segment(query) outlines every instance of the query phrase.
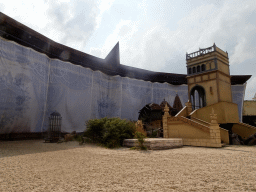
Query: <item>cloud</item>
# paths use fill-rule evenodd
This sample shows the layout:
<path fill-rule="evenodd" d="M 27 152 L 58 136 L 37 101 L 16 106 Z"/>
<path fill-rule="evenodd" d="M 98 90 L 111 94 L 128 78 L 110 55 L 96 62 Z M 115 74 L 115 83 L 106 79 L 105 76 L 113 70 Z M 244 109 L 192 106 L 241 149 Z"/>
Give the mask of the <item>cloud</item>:
<path fill-rule="evenodd" d="M 120 54 L 122 55 L 121 58 L 123 57 L 123 53 L 127 50 L 127 44 L 131 45 L 129 43 L 134 36 L 137 31 L 138 22 L 133 22 L 130 20 L 121 20 L 117 25 L 115 29 L 113 30 L 112 34 L 109 35 L 105 41 L 103 47 L 97 48 L 94 47 L 90 48 L 90 54 L 91 54 L 98 57 L 105 58 L 110 51 L 111 51 L 114 46 L 118 41 L 122 42 L 122 44 L 120 46 Z"/>
<path fill-rule="evenodd" d="M 102 49 L 101 55 L 107 54 L 118 40 L 120 41 L 121 63 L 125 65 L 151 70 L 174 73 L 186 73 L 186 65 L 185 54 L 196 51 L 200 48 L 205 48 L 211 46 L 215 42 L 218 47 L 229 53 L 230 65 L 232 73 L 230 74 L 245 75 L 241 72 L 241 68 L 245 68 L 249 74 L 256 75 L 256 70 L 251 70 L 255 64 L 252 61 L 256 54 L 256 35 L 255 33 L 256 29 L 254 17 L 256 19 L 256 4 L 252 1 L 245 1 L 237 0 L 235 1 L 226 1 L 221 4 L 203 4 L 192 9 L 190 13 L 179 21 L 176 30 L 171 30 L 167 24 L 170 18 L 166 16 L 166 21 L 165 23 L 162 16 L 160 20 L 164 22 L 162 22 L 152 24 L 148 18 L 151 13 L 146 11 L 146 16 L 140 18 L 136 21 L 121 21 L 113 32 L 107 39 Z M 248 82 L 248 90 L 256 92 L 252 85 L 256 82 L 254 78 Z M 146 0 L 142 3 L 146 7 Z M 137 23 L 133 27 L 132 23 Z"/>
<path fill-rule="evenodd" d="M 0 3 L 0 11 L 15 19 L 33 29 L 53 40 L 57 42 L 65 45 L 82 51 L 90 38 L 93 34 L 97 27 L 100 23 L 101 19 L 103 13 L 110 8 L 114 0 L 102 0 L 98 1 L 84 0 L 60 0 L 56 1 L 52 0 L 40 0 L 36 1 L 30 0 L 25 1 L 13 0 L 5 1 L 5 3 Z"/>
<path fill-rule="evenodd" d="M 100 26 L 103 14 L 105 12 L 111 7 L 115 0 L 101 0 L 103 1 L 99 2 L 99 5 L 100 13 L 97 18 L 96 20 L 97 22 L 97 28 L 99 28 L 99 26 Z"/>
<path fill-rule="evenodd" d="M 49 36 L 56 41 L 79 50 L 82 50 L 85 46 L 88 40 L 96 29 L 96 19 L 99 12 L 98 6 L 96 1 L 92 1 L 72 0 L 72 5 L 70 2 L 50 1 L 49 2 L 51 5 L 47 11 L 48 17 L 51 18 L 46 28 L 42 29 L 47 33 L 49 30 Z"/>

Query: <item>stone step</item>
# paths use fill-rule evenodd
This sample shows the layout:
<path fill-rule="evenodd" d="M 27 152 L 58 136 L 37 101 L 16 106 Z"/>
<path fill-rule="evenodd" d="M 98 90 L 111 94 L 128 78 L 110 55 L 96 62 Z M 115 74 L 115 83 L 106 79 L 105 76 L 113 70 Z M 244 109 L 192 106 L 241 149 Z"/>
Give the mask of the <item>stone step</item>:
<path fill-rule="evenodd" d="M 147 148 L 153 150 L 170 149 L 174 148 L 183 147 L 183 142 L 181 138 L 146 138 L 144 144 Z M 125 139 L 123 143 L 123 146 L 126 147 L 138 147 L 139 145 L 138 140 L 136 139 Z"/>

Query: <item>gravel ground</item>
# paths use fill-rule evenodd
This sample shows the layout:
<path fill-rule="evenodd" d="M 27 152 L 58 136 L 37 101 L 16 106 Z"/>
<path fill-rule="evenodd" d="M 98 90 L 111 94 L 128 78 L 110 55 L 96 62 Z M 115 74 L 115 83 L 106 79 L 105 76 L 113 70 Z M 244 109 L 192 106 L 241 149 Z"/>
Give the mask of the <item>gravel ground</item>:
<path fill-rule="evenodd" d="M 186 147 L 174 149 L 157 151 L 136 151 L 125 148 L 113 149 L 108 149 L 89 144 L 79 146 L 77 142 L 58 143 L 46 143 L 42 140 L 29 140 L 25 141 L 0 141 L 0 191 L 6 192 L 9 191 L 30 191 L 65 191 L 69 192 L 74 191 L 208 191 L 256 191 L 256 146 L 227 146 L 220 149 L 197 147 Z"/>

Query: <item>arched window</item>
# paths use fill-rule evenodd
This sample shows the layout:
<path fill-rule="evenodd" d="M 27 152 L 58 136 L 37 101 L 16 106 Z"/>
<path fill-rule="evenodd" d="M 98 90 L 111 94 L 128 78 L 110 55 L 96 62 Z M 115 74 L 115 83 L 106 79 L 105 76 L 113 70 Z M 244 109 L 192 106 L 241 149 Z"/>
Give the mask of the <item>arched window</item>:
<path fill-rule="evenodd" d="M 201 71 L 205 71 L 205 64 L 204 64 L 202 65 L 201 66 Z"/>
<path fill-rule="evenodd" d="M 197 66 L 197 72 L 200 72 L 200 66 Z"/>
<path fill-rule="evenodd" d="M 190 98 L 192 105 L 193 110 L 201 108 L 206 106 L 206 100 L 205 91 L 203 87 L 197 85 L 191 89 L 190 94 Z"/>
<path fill-rule="evenodd" d="M 196 67 L 193 67 L 193 73 L 196 73 Z"/>
<path fill-rule="evenodd" d="M 188 74 L 191 74 L 191 68 L 188 68 Z"/>

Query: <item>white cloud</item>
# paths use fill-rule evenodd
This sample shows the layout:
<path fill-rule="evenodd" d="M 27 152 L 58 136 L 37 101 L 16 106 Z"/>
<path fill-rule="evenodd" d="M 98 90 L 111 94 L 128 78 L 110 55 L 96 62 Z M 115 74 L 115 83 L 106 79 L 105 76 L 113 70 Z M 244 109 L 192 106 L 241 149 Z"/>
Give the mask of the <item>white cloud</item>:
<path fill-rule="evenodd" d="M 108 9 L 98 5 L 96 1 L 86 0 L 61 0 L 57 1 L 51 0 L 40 0 L 36 1 L 30 0 L 25 1 L 15 0 L 11 0 L 9 1 L 5 1 L 4 5 L 0 2 L 0 11 L 15 19 L 33 29 L 53 40 L 57 42 L 79 50 L 83 50 L 88 40 L 96 29 L 97 23 L 97 18 L 100 13 Z M 109 7 L 112 1 L 107 1 L 110 3 L 102 3 L 108 7 Z"/>
<path fill-rule="evenodd" d="M 106 12 L 111 7 L 115 0 L 102 0 L 97 3 L 100 5 L 98 5 L 100 12 L 101 13 L 97 16 L 96 21 L 97 19 L 97 28 L 99 28 L 102 18 L 104 12 Z"/>
<path fill-rule="evenodd" d="M 127 47 L 127 45 L 132 38 L 135 34 L 138 29 L 137 28 L 138 23 L 137 22 L 133 22 L 130 20 L 121 20 L 117 25 L 112 34 L 108 36 L 106 40 L 105 41 L 104 46 L 100 48 L 91 48 L 90 50 L 90 54 L 103 58 L 105 58 L 110 51 L 111 51 L 114 46 L 118 41 L 122 42 L 120 45 L 121 59 L 123 56 L 122 54 L 126 51 Z"/>
<path fill-rule="evenodd" d="M 180 20 L 176 29 L 171 31 L 165 22 L 152 25 L 152 23 L 144 23 L 149 21 L 146 17 L 142 17 L 136 24 L 136 33 L 131 32 L 131 36 L 125 36 L 128 31 L 132 31 L 132 27 L 128 28 L 128 23 L 123 21 L 119 23 L 114 31 L 107 39 L 103 47 L 101 55 L 107 54 L 111 49 L 116 41 L 120 40 L 121 63 L 127 65 L 156 71 L 160 71 L 174 73 L 186 73 L 186 63 L 185 56 L 186 52 L 192 52 L 196 51 L 200 48 L 205 48 L 211 46 L 215 42 L 218 47 L 229 53 L 230 63 L 233 74 L 243 75 L 239 69 L 239 65 L 242 68 L 247 67 L 248 74 L 256 75 L 256 70 L 251 70 L 256 63 L 246 62 L 255 58 L 256 52 L 256 33 L 255 35 L 256 28 L 255 24 L 256 12 L 256 5 L 254 1 L 244 1 L 239 0 L 235 1 L 226 1 L 222 4 L 205 4 L 192 10 L 188 16 Z M 247 89 L 255 92 L 255 88 L 251 85 L 255 83 L 255 79 L 248 81 Z M 166 20 L 170 19 L 166 15 Z M 247 93 L 246 96 L 251 94 Z"/>
<path fill-rule="evenodd" d="M 43 1 L 37 1 L 29 0 L 25 1 L 15 0 L 10 0 L 8 1 L 4 1 L 4 3 L 0 3 L 0 11 L 15 19 L 23 24 L 24 24 L 34 29 L 34 30 L 38 30 L 43 27 L 47 25 L 48 22 L 46 18 L 45 20 L 46 15 L 46 11 L 49 7 L 49 5 Z M 40 25 L 37 24 L 40 23 Z"/>

